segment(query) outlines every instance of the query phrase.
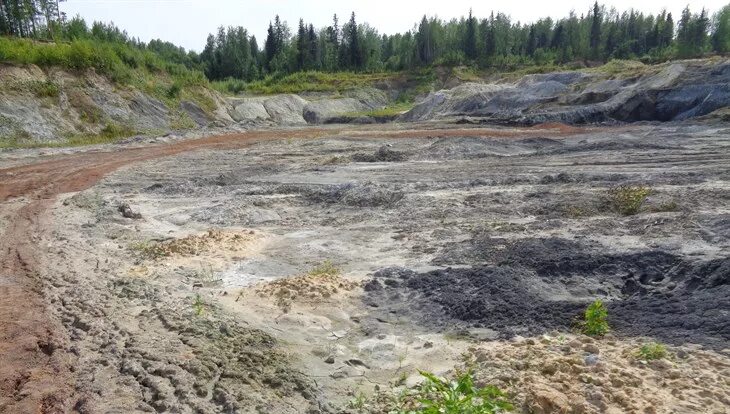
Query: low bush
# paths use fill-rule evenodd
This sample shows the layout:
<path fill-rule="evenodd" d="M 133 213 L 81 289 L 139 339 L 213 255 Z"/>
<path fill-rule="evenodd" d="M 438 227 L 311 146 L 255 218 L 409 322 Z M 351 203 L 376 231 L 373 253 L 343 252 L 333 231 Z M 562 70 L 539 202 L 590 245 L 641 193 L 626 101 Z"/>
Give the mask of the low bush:
<path fill-rule="evenodd" d="M 667 356 L 667 351 L 665 346 L 660 343 L 653 342 L 642 345 L 637 352 L 637 358 L 646 361 L 656 360 L 664 358 Z"/>
<path fill-rule="evenodd" d="M 607 196 L 612 208 L 617 212 L 623 215 L 632 215 L 637 214 L 649 195 L 651 194 L 651 189 L 643 186 L 618 186 L 608 190 Z"/>
<path fill-rule="evenodd" d="M 601 300 L 596 300 L 585 310 L 583 325 L 583 331 L 586 335 L 593 336 L 602 336 L 609 332 L 610 328 L 607 321 L 608 312 L 605 306 Z"/>

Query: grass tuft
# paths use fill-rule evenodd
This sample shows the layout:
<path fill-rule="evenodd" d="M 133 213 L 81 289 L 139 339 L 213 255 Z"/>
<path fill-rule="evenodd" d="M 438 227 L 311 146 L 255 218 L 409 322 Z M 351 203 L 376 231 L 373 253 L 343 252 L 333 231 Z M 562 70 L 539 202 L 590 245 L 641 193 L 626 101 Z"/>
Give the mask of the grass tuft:
<path fill-rule="evenodd" d="M 646 361 L 656 360 L 665 358 L 667 355 L 667 351 L 666 346 L 660 343 L 655 342 L 651 342 L 643 345 L 638 350 L 636 355 L 638 359 Z"/>

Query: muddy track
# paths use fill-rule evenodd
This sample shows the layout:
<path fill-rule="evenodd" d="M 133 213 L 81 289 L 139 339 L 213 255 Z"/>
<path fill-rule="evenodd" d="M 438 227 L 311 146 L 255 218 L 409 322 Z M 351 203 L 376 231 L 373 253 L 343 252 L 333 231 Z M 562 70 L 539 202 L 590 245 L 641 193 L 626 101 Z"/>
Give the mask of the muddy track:
<path fill-rule="evenodd" d="M 59 194 L 80 191 L 94 185 L 99 179 L 121 167 L 134 163 L 201 149 L 232 149 L 241 148 L 262 140 L 287 138 L 315 138 L 345 135 L 389 138 L 408 137 L 511 137 L 571 135 L 587 131 L 585 129 L 555 125 L 546 125 L 525 129 L 475 129 L 375 130 L 368 128 L 349 130 L 307 128 L 298 130 L 249 132 L 240 134 L 222 135 L 162 145 L 119 149 L 106 152 L 85 152 L 55 157 L 34 163 L 0 170 L 0 211 L 10 224 L 0 235 L 0 298 L 0 412 L 15 413 L 55 413 L 66 412 L 74 405 L 75 381 L 74 377 L 73 356 L 63 352 L 66 332 L 53 316 L 44 297 L 44 282 L 37 275 L 42 265 L 39 244 L 47 217 L 46 212 Z"/>

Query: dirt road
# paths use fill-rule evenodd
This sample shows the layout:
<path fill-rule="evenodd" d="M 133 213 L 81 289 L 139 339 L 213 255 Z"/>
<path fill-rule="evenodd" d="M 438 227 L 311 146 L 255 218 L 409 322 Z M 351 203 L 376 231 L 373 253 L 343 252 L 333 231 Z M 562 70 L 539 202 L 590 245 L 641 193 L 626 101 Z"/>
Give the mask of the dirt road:
<path fill-rule="evenodd" d="M 15 413 L 46 413 L 67 412 L 74 404 L 74 357 L 64 350 L 65 333 L 49 309 L 44 293 L 44 283 L 37 275 L 43 263 L 38 244 L 44 229 L 45 213 L 59 194 L 79 191 L 91 186 L 107 174 L 123 166 L 138 162 L 201 149 L 231 149 L 240 148 L 261 140 L 323 137 L 343 134 L 343 129 L 307 129 L 249 132 L 241 134 L 215 136 L 199 139 L 146 147 L 114 149 L 106 152 L 86 152 L 54 157 L 25 165 L 0 170 L 0 223 L 6 223 L 0 238 L 0 298 L 0 412 Z M 428 136 L 435 137 L 470 136 L 475 137 L 546 136 L 571 134 L 585 130 L 552 125 L 526 129 L 481 129 L 375 130 L 369 127 L 346 131 L 349 135 L 387 138 Z"/>

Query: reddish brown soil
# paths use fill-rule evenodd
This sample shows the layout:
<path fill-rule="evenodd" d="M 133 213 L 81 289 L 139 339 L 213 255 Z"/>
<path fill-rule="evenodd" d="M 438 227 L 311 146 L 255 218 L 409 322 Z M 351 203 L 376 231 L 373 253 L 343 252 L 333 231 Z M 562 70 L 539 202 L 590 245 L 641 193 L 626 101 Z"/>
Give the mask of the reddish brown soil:
<path fill-rule="evenodd" d="M 231 149 L 244 147 L 260 140 L 283 138 L 311 138 L 342 135 L 364 135 L 387 138 L 473 136 L 489 138 L 494 137 L 523 137 L 537 134 L 549 136 L 569 135 L 585 131 L 585 129 L 555 125 L 543 125 L 524 129 L 489 129 L 479 128 L 400 130 L 375 130 L 371 127 L 342 130 L 305 128 L 296 130 L 262 131 L 210 137 L 167 144 L 133 148 L 122 148 L 106 152 L 85 152 L 54 157 L 30 164 L 0 170 L 0 213 L 7 215 L 10 223 L 0 236 L 0 413 L 62 413 L 73 409 L 75 384 L 72 355 L 65 351 L 65 332 L 49 310 L 42 281 L 38 274 L 41 264 L 39 243 L 44 231 L 44 220 L 49 219 L 45 213 L 59 194 L 80 191 L 91 186 L 105 175 L 128 164 L 200 149 Z"/>

